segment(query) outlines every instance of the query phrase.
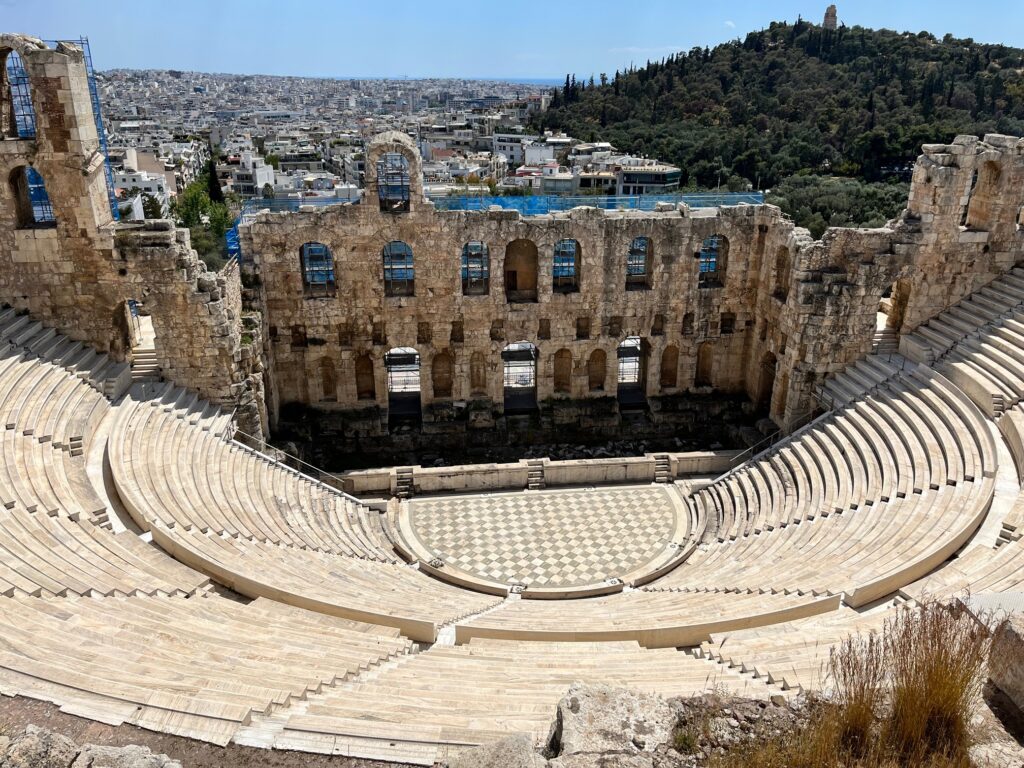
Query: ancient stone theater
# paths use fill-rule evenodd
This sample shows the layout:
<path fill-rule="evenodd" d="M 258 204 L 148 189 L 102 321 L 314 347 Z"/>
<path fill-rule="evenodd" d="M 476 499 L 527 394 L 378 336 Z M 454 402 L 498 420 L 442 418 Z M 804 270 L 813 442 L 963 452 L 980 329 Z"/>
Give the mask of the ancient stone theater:
<path fill-rule="evenodd" d="M 45 700 L 74 715 L 204 740 L 429 765 L 511 732 L 543 741 L 555 704 L 574 680 L 677 695 L 715 689 L 767 700 L 819 688 L 830 646 L 930 597 L 1021 591 L 1024 572 L 1022 471 L 1024 461 L 1024 147 L 1023 139 L 996 134 L 922 146 L 904 212 L 883 229 L 830 229 L 817 241 L 770 204 L 612 211 L 586 207 L 534 216 L 512 210 L 444 211 L 424 198 L 418 153 L 408 136 L 387 132 L 368 141 L 363 202 L 248 215 L 240 227 L 241 256 L 216 273 L 206 268 L 172 221 L 116 222 L 83 51 L 75 45 L 0 34 L 0 61 L 16 55 L 26 70 L 34 122 L 26 131 L 3 84 L 0 207 L 0 694 Z M 374 441 L 450 445 L 529 433 L 702 430 L 738 411 L 757 416 L 769 439 L 744 451 L 711 450 L 558 461 L 542 458 L 488 465 L 371 467 L 331 476 L 263 447 L 294 411 L 323 424 L 321 437 L 369 451 Z"/>

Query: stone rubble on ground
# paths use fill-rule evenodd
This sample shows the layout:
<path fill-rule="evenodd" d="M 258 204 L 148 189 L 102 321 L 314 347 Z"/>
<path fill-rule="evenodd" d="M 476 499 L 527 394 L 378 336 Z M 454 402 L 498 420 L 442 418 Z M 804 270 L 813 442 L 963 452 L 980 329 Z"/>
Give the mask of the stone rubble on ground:
<path fill-rule="evenodd" d="M 182 764 L 165 755 L 152 753 L 148 747 L 133 745 L 122 747 L 102 746 L 87 744 L 80 747 L 67 737 L 29 724 L 22 732 L 12 737 L 0 737 L 0 768 L 182 768 Z"/>

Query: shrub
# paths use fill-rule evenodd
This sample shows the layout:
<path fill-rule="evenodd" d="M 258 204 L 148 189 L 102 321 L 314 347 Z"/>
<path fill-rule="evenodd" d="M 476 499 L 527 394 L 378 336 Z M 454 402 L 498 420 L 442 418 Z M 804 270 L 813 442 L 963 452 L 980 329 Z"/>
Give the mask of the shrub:
<path fill-rule="evenodd" d="M 834 692 L 830 700 L 815 701 L 804 726 L 771 741 L 740 746 L 710 763 L 715 768 L 958 768 L 969 768 L 970 725 L 974 701 L 979 700 L 990 635 L 987 616 L 979 621 L 953 607 L 932 601 L 917 609 L 902 609 L 885 625 L 881 636 L 851 637 L 832 650 L 827 671 Z"/>

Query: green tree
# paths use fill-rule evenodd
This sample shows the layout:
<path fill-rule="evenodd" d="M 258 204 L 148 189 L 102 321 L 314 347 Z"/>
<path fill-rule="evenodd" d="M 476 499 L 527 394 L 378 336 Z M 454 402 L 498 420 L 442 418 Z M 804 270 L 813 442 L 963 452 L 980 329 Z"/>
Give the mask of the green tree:
<path fill-rule="evenodd" d="M 279 170 L 280 161 L 279 156 L 273 153 L 266 155 L 265 160 L 266 164 L 272 166 L 275 170 Z"/>
<path fill-rule="evenodd" d="M 142 202 L 145 219 L 158 219 L 163 218 L 164 214 L 161 202 L 153 195 L 146 193 L 142 193 Z"/>
<path fill-rule="evenodd" d="M 224 203 L 224 195 L 216 171 L 216 161 L 211 157 L 208 163 L 206 172 L 207 188 L 207 193 L 211 202 L 216 203 Z"/>

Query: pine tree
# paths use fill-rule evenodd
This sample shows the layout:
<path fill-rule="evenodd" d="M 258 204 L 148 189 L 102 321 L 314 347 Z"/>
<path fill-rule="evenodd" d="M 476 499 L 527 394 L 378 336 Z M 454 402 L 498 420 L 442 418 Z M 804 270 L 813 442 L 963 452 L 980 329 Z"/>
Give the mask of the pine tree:
<path fill-rule="evenodd" d="M 217 176 L 215 160 L 211 157 L 208 163 L 207 172 L 207 176 L 208 196 L 211 202 L 216 203 L 224 203 L 224 196 Z"/>

